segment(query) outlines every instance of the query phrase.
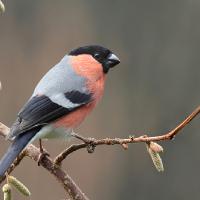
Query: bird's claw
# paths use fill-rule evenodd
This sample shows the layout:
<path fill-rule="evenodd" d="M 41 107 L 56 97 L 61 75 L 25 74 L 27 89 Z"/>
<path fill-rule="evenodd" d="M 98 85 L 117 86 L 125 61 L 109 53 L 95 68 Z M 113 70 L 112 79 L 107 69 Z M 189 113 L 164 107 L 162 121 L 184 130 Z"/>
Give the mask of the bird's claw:
<path fill-rule="evenodd" d="M 50 154 L 46 152 L 40 152 L 37 162 L 39 167 L 41 165 L 43 158 L 48 156 L 49 158 Z"/>

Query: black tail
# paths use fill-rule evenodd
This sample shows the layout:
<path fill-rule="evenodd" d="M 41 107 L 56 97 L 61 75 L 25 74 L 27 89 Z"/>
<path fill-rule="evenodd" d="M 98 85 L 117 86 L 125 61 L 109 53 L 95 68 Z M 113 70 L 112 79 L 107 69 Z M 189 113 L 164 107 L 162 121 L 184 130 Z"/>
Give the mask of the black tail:
<path fill-rule="evenodd" d="M 28 131 L 19 135 L 15 138 L 13 142 L 10 146 L 7 151 L 4 155 L 2 159 L 0 161 L 0 177 L 2 177 L 5 173 L 16 158 L 20 153 L 26 146 L 29 142 L 35 135 L 38 131 L 38 129 L 35 129 Z"/>

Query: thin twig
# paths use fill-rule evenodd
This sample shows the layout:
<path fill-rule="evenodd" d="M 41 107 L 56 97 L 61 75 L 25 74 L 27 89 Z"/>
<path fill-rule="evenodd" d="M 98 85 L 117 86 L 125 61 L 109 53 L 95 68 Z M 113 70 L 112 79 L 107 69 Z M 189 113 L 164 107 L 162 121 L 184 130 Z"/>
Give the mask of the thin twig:
<path fill-rule="evenodd" d="M 99 145 L 113 145 L 118 144 L 122 145 L 123 148 L 127 150 L 128 146 L 124 147 L 124 144 L 135 143 L 143 142 L 147 143 L 148 142 L 159 141 L 170 140 L 172 139 L 188 124 L 200 113 L 200 106 L 199 106 L 184 120 L 177 126 L 175 128 L 168 132 L 162 135 L 155 136 L 149 137 L 146 135 L 141 136 L 137 137 L 130 137 L 126 139 L 118 138 L 111 139 L 111 138 L 100 139 L 90 138 L 86 138 L 75 133 L 73 133 L 73 136 L 78 139 L 84 142 L 85 143 L 78 144 L 74 146 L 72 146 L 62 152 L 55 158 L 55 162 L 59 164 L 71 153 L 75 151 L 83 148 L 87 148 L 92 145 L 94 147 L 98 146 Z M 73 151 L 70 150 L 74 149 L 73 150 Z M 91 150 L 90 154 L 92 152 Z"/>
<path fill-rule="evenodd" d="M 86 147 L 88 145 L 85 143 L 81 143 L 83 144 L 74 144 L 72 145 L 56 157 L 54 161 L 55 165 L 56 165 L 60 166 L 62 162 L 67 156 L 75 151 Z"/>

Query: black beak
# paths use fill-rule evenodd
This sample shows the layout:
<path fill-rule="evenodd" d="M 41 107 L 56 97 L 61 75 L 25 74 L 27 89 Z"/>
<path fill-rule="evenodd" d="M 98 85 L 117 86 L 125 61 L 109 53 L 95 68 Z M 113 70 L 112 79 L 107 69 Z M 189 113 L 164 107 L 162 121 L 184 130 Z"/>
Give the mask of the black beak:
<path fill-rule="evenodd" d="M 119 59 L 115 54 L 111 53 L 112 54 L 109 54 L 107 58 L 105 64 L 104 62 L 104 66 L 103 70 L 104 68 L 104 73 L 107 73 L 108 72 L 110 68 L 112 68 L 121 62 L 120 61 Z"/>

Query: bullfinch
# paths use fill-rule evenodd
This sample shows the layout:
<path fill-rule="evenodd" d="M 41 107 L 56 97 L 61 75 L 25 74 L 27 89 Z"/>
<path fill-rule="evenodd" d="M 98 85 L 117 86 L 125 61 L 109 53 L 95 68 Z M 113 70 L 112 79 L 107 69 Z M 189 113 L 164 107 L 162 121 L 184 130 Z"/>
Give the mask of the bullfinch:
<path fill-rule="evenodd" d="M 27 145 L 37 139 L 48 138 L 67 138 L 75 127 L 77 127 L 92 110 L 101 98 L 103 94 L 106 75 L 110 69 L 120 63 L 119 58 L 110 50 L 101 46 L 95 45 L 90 45 L 77 48 L 73 50 L 67 55 L 64 56 L 59 63 L 49 70 L 39 82 L 36 87 L 31 97 L 19 112 L 16 120 L 12 126 L 8 135 L 8 139 L 14 140 L 3 157 L 0 162 L 0 177 L 2 177 L 19 154 Z"/>

